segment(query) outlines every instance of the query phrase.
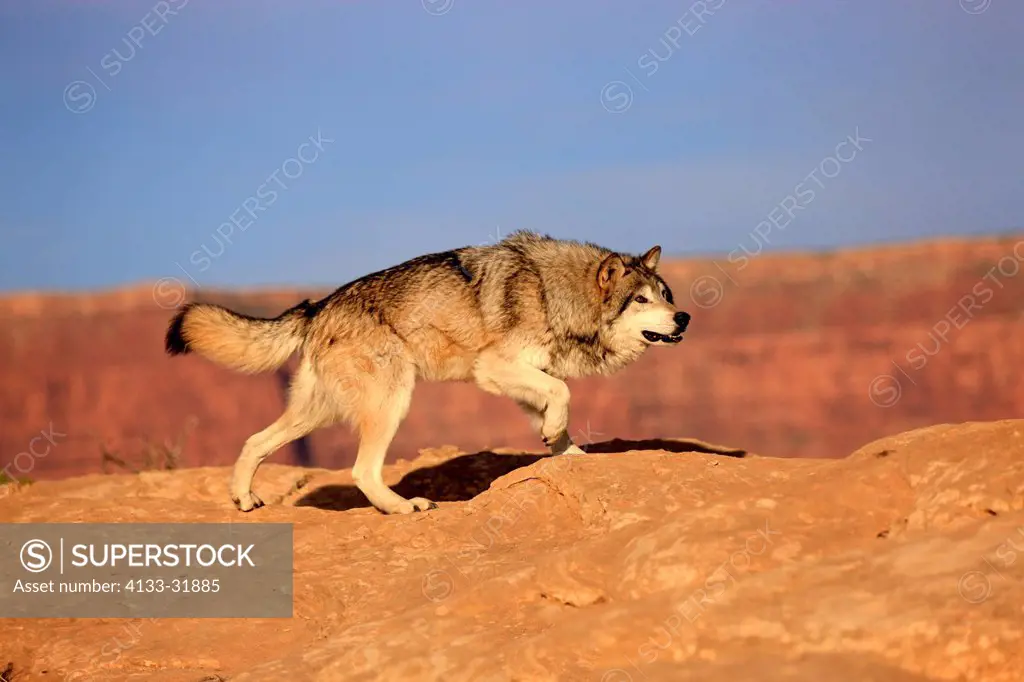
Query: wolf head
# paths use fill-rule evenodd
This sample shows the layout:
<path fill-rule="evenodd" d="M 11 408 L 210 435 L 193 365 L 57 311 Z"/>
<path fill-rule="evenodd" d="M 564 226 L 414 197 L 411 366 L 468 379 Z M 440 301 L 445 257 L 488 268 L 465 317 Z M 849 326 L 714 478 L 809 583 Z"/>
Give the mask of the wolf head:
<path fill-rule="evenodd" d="M 680 342 L 690 320 L 689 313 L 676 310 L 672 293 L 666 282 L 656 273 L 662 247 L 655 246 L 639 257 L 611 253 L 604 258 L 597 270 L 597 286 L 602 298 L 602 321 L 611 348 L 624 351 L 636 351 L 651 345 L 672 345 Z"/>

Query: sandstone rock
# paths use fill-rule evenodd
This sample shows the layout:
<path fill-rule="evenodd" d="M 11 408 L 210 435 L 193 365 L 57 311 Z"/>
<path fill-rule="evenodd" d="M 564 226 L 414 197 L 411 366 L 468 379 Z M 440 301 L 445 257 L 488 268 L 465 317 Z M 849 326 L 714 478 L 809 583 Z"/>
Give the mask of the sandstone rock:
<path fill-rule="evenodd" d="M 620 451 L 606 443 L 595 453 L 557 458 L 514 454 L 435 452 L 387 467 L 386 479 L 406 494 L 437 495 L 439 510 L 402 517 L 380 516 L 352 488 L 350 473 L 268 464 L 258 472 L 257 491 L 273 503 L 246 516 L 234 511 L 227 497 L 227 469 L 214 467 L 138 475 L 97 476 L 35 483 L 0 499 L 0 521 L 283 522 L 295 523 L 295 618 L 288 620 L 0 620 L 0 653 L 13 663 L 19 681 L 70 679 L 262 682 L 266 680 L 582 680 L 636 682 L 643 680 L 901 682 L 936 680 L 1020 681 L 1024 669 L 1024 420 L 935 426 L 876 440 L 843 459 L 801 459 L 686 451 Z M 96 661 L 95 651 L 118 636 L 128 644 L 114 661 Z"/>

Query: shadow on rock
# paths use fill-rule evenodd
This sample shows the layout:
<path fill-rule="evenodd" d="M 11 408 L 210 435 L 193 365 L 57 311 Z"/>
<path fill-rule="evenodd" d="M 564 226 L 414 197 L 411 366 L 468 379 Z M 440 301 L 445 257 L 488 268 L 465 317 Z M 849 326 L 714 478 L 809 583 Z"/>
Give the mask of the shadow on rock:
<path fill-rule="evenodd" d="M 488 451 L 459 456 L 434 466 L 429 466 L 410 471 L 391 489 L 406 498 L 423 497 L 439 502 L 468 501 L 488 489 L 493 481 L 513 471 L 551 456 L 539 454 L 500 454 Z M 614 439 L 580 446 L 589 454 L 607 454 L 627 452 L 633 450 L 662 450 L 675 453 L 691 452 L 744 458 L 747 451 L 708 444 L 702 441 L 682 439 L 674 440 L 663 439 L 633 440 Z M 326 510 L 341 511 L 372 506 L 368 500 L 354 485 L 330 484 L 311 490 L 295 502 L 295 506 L 315 507 Z"/>
<path fill-rule="evenodd" d="M 747 452 L 744 450 L 716 445 L 695 439 L 656 439 L 634 440 L 614 439 L 590 444 L 580 447 L 589 453 L 608 454 L 625 452 L 633 450 L 662 450 L 675 453 L 686 453 L 690 452 L 719 455 L 738 458 L 746 457 Z"/>

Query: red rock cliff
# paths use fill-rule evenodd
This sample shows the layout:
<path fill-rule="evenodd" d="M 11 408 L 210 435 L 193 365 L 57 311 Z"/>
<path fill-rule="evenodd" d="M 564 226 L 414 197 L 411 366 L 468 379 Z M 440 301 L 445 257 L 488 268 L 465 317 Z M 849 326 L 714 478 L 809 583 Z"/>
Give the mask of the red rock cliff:
<path fill-rule="evenodd" d="M 1024 411 L 1024 388 L 1017 376 L 1024 363 L 1024 273 L 1024 235 L 972 240 L 950 240 L 822 254 L 761 255 L 747 261 L 665 260 L 662 267 L 680 306 L 694 315 L 687 338 L 679 347 L 651 349 L 640 361 L 614 377 L 573 382 L 572 431 L 578 442 L 678 434 L 738 445 L 769 456 L 841 456 L 868 439 L 935 423 L 1020 417 Z M 21 294 L 0 299 L 0 364 L 5 386 L 0 401 L 0 466 L 16 477 L 51 478 L 100 471 L 102 446 L 138 462 L 143 440 L 174 439 L 194 417 L 195 427 L 184 442 L 182 465 L 232 463 L 245 439 L 277 418 L 283 406 L 282 375 L 241 376 L 192 356 L 171 358 L 163 354 L 163 336 L 176 292 L 165 282 L 121 291 L 70 295 Z M 422 385 L 415 390 L 412 408 L 391 449 L 390 457 L 414 457 L 420 448 L 449 444 L 471 451 L 493 446 L 539 447 L 517 407 L 468 385 Z M 315 432 L 305 444 L 279 451 L 271 461 L 337 468 L 350 465 L 357 445 L 345 426 Z M 302 299 L 326 292 L 202 292 L 202 297 L 250 312 L 274 314 Z"/>

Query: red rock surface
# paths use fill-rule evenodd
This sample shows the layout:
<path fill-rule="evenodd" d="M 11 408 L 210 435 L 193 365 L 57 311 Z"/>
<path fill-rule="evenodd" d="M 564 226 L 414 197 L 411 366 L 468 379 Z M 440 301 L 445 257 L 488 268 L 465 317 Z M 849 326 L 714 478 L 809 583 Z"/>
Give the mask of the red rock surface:
<path fill-rule="evenodd" d="M 572 431 L 578 441 L 654 437 L 667 432 L 735 444 L 771 455 L 833 457 L 846 453 L 865 439 L 937 422 L 1016 417 L 1024 413 L 1024 385 L 1017 376 L 1024 363 L 1024 277 L 1020 274 L 1024 243 L 1019 235 L 1000 238 L 940 241 L 824 254 L 761 255 L 742 268 L 725 260 L 666 260 L 662 267 L 682 306 L 693 314 L 691 330 L 679 348 L 657 349 L 614 377 L 573 382 Z M 172 282 L 120 291 L 72 295 L 18 295 L 0 299 L 0 369 L 5 387 L 0 399 L 0 466 L 13 475 L 41 479 L 100 471 L 100 444 L 138 463 L 144 438 L 158 442 L 177 437 L 193 417 L 196 427 L 184 442 L 183 465 L 220 465 L 232 462 L 245 439 L 274 420 L 282 409 L 282 379 L 279 375 L 240 376 L 195 357 L 167 358 L 162 351 L 163 334 L 177 294 Z M 466 450 L 503 446 L 535 448 L 538 440 L 513 404 L 466 385 L 419 385 L 390 457 L 413 457 L 420 448 L 451 444 Z M 295 446 L 277 453 L 271 461 L 337 468 L 350 465 L 355 451 L 354 437 L 339 425 L 311 435 L 307 457 Z M 199 292 L 203 299 L 233 304 L 247 311 L 274 314 L 315 292 Z M 33 438 L 52 428 L 53 436 L 33 443 L 37 457 L 27 453 Z"/>
<path fill-rule="evenodd" d="M 290 619 L 0 619 L 0 669 L 8 664 L 17 682 L 103 680 L 107 682 L 229 682 L 377 680 L 514 681 L 888 682 L 954 681 L 1018 682 L 1024 678 L 1024 420 L 937 426 L 876 440 L 843 459 L 731 457 L 695 451 L 688 443 L 604 444 L 600 453 L 555 458 L 436 449 L 386 468 L 385 480 L 407 495 L 425 495 L 440 501 L 438 510 L 406 516 L 379 515 L 353 490 L 350 472 L 266 465 L 255 486 L 268 505 L 247 515 L 235 511 L 228 499 L 225 468 L 86 477 L 0 488 L 0 522 L 285 522 L 294 524 L 294 617 Z"/>

